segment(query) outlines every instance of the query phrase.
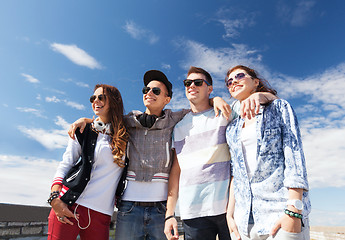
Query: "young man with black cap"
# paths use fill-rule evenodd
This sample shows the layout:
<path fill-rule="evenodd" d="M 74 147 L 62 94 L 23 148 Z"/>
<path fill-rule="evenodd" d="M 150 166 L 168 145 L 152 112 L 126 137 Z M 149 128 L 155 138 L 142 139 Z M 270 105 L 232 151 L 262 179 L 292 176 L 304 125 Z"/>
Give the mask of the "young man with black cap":
<path fill-rule="evenodd" d="M 126 126 L 129 136 L 127 151 L 127 156 L 130 160 L 127 176 L 128 183 L 119 207 L 116 228 L 115 238 L 120 240 L 143 239 L 153 239 L 160 240 L 166 238 L 163 231 L 166 206 L 169 173 L 172 165 L 171 136 L 174 126 L 191 110 L 185 110 L 173 112 L 169 109 L 162 110 L 170 102 L 172 95 L 172 85 L 161 71 L 152 70 L 145 73 L 144 77 L 143 100 L 146 109 L 144 113 L 137 111 L 133 111 L 125 117 Z"/>

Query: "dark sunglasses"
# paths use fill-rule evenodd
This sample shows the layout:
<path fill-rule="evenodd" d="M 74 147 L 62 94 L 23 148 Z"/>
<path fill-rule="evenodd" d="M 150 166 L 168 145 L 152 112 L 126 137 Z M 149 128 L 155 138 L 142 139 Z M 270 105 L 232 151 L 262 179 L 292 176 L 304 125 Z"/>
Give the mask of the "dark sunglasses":
<path fill-rule="evenodd" d="M 97 96 L 96 95 L 92 95 L 90 98 L 90 102 L 93 103 L 97 98 L 101 101 L 105 101 L 106 99 L 106 95 L 102 94 L 101 94 Z"/>
<path fill-rule="evenodd" d="M 247 75 L 245 73 L 240 73 L 236 74 L 234 78 L 236 78 L 234 79 L 238 81 L 242 79 Z M 233 78 L 231 78 L 226 81 L 226 86 L 229 87 L 231 86 L 233 82 Z"/>
<path fill-rule="evenodd" d="M 147 94 L 151 89 L 153 93 L 158 96 L 159 94 L 160 96 L 161 90 L 161 89 L 157 87 L 149 88 L 151 87 L 144 86 L 142 90 L 143 94 Z"/>
<path fill-rule="evenodd" d="M 195 86 L 202 86 L 203 82 L 204 82 L 208 85 L 206 86 L 210 86 L 210 82 L 209 84 L 206 80 L 202 79 L 193 79 L 195 80 L 190 79 L 187 79 L 183 80 L 185 88 L 186 87 L 192 86 L 191 85 L 194 81 Z"/>

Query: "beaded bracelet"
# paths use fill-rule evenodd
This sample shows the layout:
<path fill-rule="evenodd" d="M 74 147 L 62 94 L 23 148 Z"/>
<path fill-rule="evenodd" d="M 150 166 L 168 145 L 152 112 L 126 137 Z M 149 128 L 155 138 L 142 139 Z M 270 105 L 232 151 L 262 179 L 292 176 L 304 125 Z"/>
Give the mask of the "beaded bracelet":
<path fill-rule="evenodd" d="M 59 197 L 60 192 L 58 191 L 54 191 L 50 193 L 50 196 L 47 201 L 51 206 L 51 202 L 55 199 Z"/>
<path fill-rule="evenodd" d="M 287 209 L 285 209 L 284 212 L 285 214 L 290 216 L 291 217 L 295 217 L 301 219 L 303 218 L 303 215 L 289 210 Z"/>

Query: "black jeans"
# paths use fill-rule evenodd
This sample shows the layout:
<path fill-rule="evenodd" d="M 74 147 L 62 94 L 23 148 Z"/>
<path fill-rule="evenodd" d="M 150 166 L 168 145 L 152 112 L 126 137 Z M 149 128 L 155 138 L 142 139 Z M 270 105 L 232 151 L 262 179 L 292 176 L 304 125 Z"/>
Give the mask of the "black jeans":
<path fill-rule="evenodd" d="M 183 220 L 183 224 L 185 233 L 185 240 L 201 240 L 199 239 L 208 240 L 215 240 L 218 233 L 219 240 L 231 240 L 229 230 L 226 219 L 226 214 L 220 214 L 222 215 L 203 217 L 185 220 Z"/>

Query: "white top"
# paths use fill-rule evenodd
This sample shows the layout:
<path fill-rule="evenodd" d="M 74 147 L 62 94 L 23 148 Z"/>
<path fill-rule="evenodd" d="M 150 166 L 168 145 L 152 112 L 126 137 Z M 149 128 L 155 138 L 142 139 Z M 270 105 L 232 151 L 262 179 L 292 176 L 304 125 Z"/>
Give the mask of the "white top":
<path fill-rule="evenodd" d="M 166 182 L 161 182 L 157 181 L 147 182 L 132 181 L 128 181 L 127 183 L 127 187 L 122 198 L 122 200 L 128 201 L 149 202 L 167 201 L 168 183 Z"/>
<path fill-rule="evenodd" d="M 182 220 L 191 219 L 199 217 L 214 216 L 225 213 L 228 200 L 228 193 L 230 178 L 230 158 L 229 149 L 226 143 L 225 132 L 228 122 L 223 116 L 215 117 L 215 113 L 212 108 L 205 111 L 197 113 L 188 113 L 175 127 L 173 134 L 174 145 L 181 171 L 180 175 L 179 190 L 179 209 Z"/>
<path fill-rule="evenodd" d="M 258 163 L 256 155 L 257 153 L 257 145 L 256 126 L 256 122 L 250 124 L 245 126 L 245 128 L 242 128 L 241 135 L 241 140 L 243 153 L 249 180 L 252 177 L 254 172 L 257 168 Z"/>
<path fill-rule="evenodd" d="M 115 193 L 123 168 L 121 168 L 114 162 L 109 143 L 111 139 L 109 135 L 99 133 L 98 136 L 94 154 L 94 162 L 90 180 L 83 192 L 76 202 L 78 204 L 91 209 L 112 216 L 114 209 L 115 197 Z M 54 178 L 54 182 L 60 182 L 73 165 L 77 162 L 81 154 L 81 147 L 77 139 L 75 140 L 70 138 L 65 152 L 63 156 L 63 160 L 60 163 Z"/>

